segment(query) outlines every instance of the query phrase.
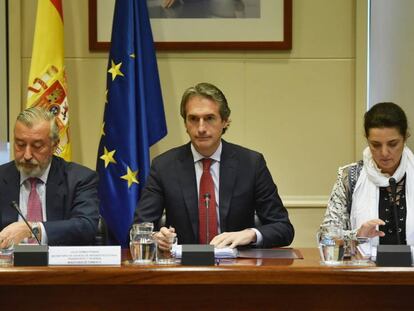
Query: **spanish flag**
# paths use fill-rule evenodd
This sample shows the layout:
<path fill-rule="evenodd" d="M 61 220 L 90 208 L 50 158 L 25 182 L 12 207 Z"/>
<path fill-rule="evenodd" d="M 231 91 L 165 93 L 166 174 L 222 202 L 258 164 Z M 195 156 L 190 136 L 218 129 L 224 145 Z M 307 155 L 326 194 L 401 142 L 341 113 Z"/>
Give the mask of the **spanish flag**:
<path fill-rule="evenodd" d="M 37 106 L 44 107 L 52 112 L 56 115 L 59 129 L 60 142 L 55 154 L 67 160 L 71 161 L 71 146 L 69 132 L 69 108 L 67 98 L 67 88 L 64 63 L 63 11 L 61 0 L 38 0 L 37 12 L 32 56 L 28 87 L 27 107 Z"/>

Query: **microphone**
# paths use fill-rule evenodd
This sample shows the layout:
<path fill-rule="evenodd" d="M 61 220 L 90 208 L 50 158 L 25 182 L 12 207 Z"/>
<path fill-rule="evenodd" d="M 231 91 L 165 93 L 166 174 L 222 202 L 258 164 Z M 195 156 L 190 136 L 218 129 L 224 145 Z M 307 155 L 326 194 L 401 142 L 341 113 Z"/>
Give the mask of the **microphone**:
<path fill-rule="evenodd" d="M 206 209 L 206 244 L 209 244 L 210 239 L 209 236 L 209 214 L 210 196 L 211 198 L 210 193 L 205 193 L 204 196 L 204 202 Z"/>
<path fill-rule="evenodd" d="M 22 213 L 18 205 L 15 201 L 12 201 L 10 205 L 14 208 L 24 221 L 27 226 L 30 230 L 32 234 L 35 238 L 38 244 L 41 245 L 41 243 L 40 241 L 34 232 L 28 221 L 26 219 Z"/>
<path fill-rule="evenodd" d="M 397 186 L 396 181 L 392 176 L 389 180 L 389 183 L 391 187 L 391 191 L 393 196 L 393 198 L 395 198 L 394 195 L 396 195 L 396 190 Z"/>
<path fill-rule="evenodd" d="M 392 206 L 394 217 L 394 221 L 396 230 L 397 240 L 397 244 L 399 245 L 401 244 L 400 237 L 400 231 L 398 219 L 398 213 L 396 203 L 396 198 L 397 186 L 396 181 L 392 176 L 389 180 L 389 184 L 391 188 L 391 192 Z"/>

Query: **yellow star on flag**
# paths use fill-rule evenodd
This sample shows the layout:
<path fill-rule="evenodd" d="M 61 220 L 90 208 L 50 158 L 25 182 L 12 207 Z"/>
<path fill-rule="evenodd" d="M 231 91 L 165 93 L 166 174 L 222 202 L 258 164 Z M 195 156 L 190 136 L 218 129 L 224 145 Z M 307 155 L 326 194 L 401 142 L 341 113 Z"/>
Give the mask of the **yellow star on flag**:
<path fill-rule="evenodd" d="M 136 177 L 138 172 L 138 170 L 136 171 L 132 171 L 128 165 L 127 168 L 127 174 L 120 177 L 123 179 L 128 181 L 128 189 L 134 183 L 140 184 Z"/>
<path fill-rule="evenodd" d="M 105 164 L 105 168 L 107 167 L 109 163 L 112 163 L 116 164 L 116 162 L 114 158 L 113 157 L 116 150 L 108 151 L 106 147 L 104 147 L 104 154 L 99 158 L 103 160 L 104 160 Z"/>
<path fill-rule="evenodd" d="M 112 74 L 112 82 L 118 75 L 120 76 L 124 76 L 124 75 L 120 70 L 120 68 L 122 64 L 122 62 L 118 63 L 120 64 L 115 64 L 115 63 L 112 59 L 111 62 L 111 68 L 107 71 Z"/>
<path fill-rule="evenodd" d="M 131 58 L 135 58 L 135 54 L 133 53 L 129 55 Z"/>

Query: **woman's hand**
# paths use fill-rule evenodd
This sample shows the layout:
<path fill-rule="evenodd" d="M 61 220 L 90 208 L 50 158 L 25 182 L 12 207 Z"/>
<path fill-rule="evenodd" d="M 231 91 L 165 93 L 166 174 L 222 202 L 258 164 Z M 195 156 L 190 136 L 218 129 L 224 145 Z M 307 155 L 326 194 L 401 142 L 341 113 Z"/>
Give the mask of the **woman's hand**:
<path fill-rule="evenodd" d="M 367 237 L 372 238 L 377 236 L 382 237 L 386 234 L 382 231 L 377 230 L 377 226 L 381 225 L 385 225 L 384 221 L 380 219 L 373 219 L 362 224 L 360 228 L 358 229 L 357 233 L 357 237 Z"/>
<path fill-rule="evenodd" d="M 175 0 L 164 0 L 163 5 L 164 8 L 169 8 L 174 4 Z"/>

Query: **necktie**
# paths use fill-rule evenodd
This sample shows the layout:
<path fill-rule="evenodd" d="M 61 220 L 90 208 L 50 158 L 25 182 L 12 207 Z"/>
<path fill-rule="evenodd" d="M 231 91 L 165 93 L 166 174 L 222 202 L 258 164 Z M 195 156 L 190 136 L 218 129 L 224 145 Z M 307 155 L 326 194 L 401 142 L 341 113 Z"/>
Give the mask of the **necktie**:
<path fill-rule="evenodd" d="M 28 221 L 37 222 L 43 222 L 41 201 L 38 193 L 36 189 L 36 186 L 38 182 L 42 182 L 37 178 L 29 178 L 29 181 L 31 185 L 31 188 L 28 201 L 27 210 L 27 219 Z"/>
<path fill-rule="evenodd" d="M 214 182 L 210 172 L 210 167 L 212 163 L 212 159 L 203 159 L 203 172 L 200 180 L 199 195 L 199 244 L 207 244 L 216 236 L 218 232 L 217 225 L 217 221 L 216 204 L 214 186 Z M 208 210 L 207 212 L 206 201 L 208 201 Z"/>

